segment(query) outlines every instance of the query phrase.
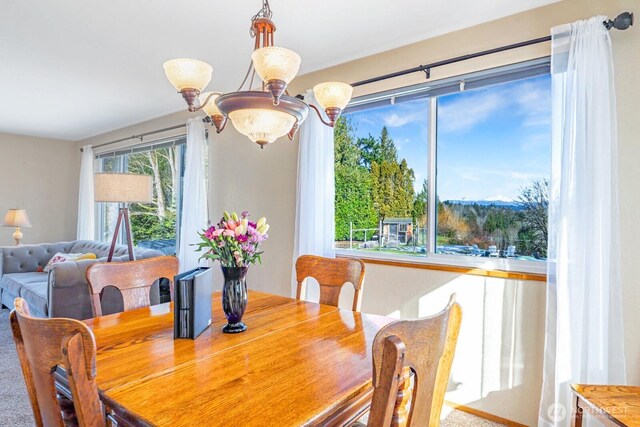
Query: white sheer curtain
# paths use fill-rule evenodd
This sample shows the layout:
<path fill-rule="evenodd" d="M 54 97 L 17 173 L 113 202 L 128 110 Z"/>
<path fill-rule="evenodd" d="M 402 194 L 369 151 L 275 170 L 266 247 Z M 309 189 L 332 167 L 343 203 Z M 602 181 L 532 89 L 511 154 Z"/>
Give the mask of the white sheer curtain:
<path fill-rule="evenodd" d="M 539 426 L 568 426 L 571 414 L 570 383 L 615 384 L 626 383 L 622 317 L 618 215 L 616 112 L 610 36 L 602 23 L 606 18 L 599 16 L 588 20 L 553 28 L 552 48 L 553 132 L 552 163 L 549 214 L 549 237 L 546 336 L 544 362 L 544 375 Z"/>
<path fill-rule="evenodd" d="M 198 261 L 200 255 L 192 245 L 199 242 L 198 233 L 208 226 L 208 215 L 206 170 L 208 150 L 207 148 L 205 126 L 201 118 L 192 118 L 187 121 L 187 136 L 185 160 L 185 170 L 184 179 L 181 222 L 180 227 L 178 256 L 180 263 L 180 271 L 184 272 L 197 267 L 202 263 Z"/>
<path fill-rule="evenodd" d="M 77 223 L 77 240 L 95 240 L 95 216 L 94 193 L 94 166 L 95 158 L 93 150 L 89 144 L 83 147 L 82 155 L 79 182 L 78 214 Z"/>
<path fill-rule="evenodd" d="M 323 124 L 312 109 L 300 129 L 298 161 L 295 233 L 294 248 L 294 265 L 292 295 L 295 295 L 295 261 L 298 256 L 306 254 L 330 257 L 334 257 L 335 253 L 333 249 L 334 227 L 334 196 L 335 192 L 334 173 L 334 154 L 333 129 Z M 311 89 L 306 91 L 304 101 L 318 105 Z M 308 299 L 318 299 L 311 289 L 307 295 Z"/>

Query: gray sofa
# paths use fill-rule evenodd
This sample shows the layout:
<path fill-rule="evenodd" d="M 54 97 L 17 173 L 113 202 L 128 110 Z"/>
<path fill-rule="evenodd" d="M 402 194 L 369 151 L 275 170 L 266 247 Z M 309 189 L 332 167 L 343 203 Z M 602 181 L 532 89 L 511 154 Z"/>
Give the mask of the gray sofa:
<path fill-rule="evenodd" d="M 110 245 L 106 243 L 83 240 L 46 244 L 0 247 L 0 303 L 13 310 L 15 297 L 25 298 L 33 316 L 41 317 L 65 317 L 83 319 L 92 317 L 91 305 L 86 276 L 86 269 L 95 262 L 106 261 Z M 72 253 L 95 253 L 98 260 L 81 260 L 76 262 L 55 263 L 50 272 L 38 272 L 39 267 L 44 267 L 57 252 Z M 103 313 L 108 314 L 122 310 L 122 298 L 118 291 L 108 287 L 103 294 Z M 142 259 L 165 255 L 161 251 L 135 248 L 136 259 Z M 113 262 L 129 261 L 127 246 L 118 246 L 114 253 Z M 156 283 L 154 293 L 152 288 L 152 303 L 157 302 L 158 294 Z"/>

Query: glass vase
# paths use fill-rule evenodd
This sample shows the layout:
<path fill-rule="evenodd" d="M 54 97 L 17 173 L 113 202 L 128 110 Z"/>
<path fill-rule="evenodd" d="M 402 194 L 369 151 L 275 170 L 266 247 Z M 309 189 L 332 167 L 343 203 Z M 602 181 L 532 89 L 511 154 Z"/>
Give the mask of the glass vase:
<path fill-rule="evenodd" d="M 222 291 L 222 302 L 223 310 L 228 322 L 222 329 L 224 333 L 239 333 L 245 331 L 248 327 L 241 321 L 246 308 L 248 300 L 246 276 L 249 267 L 221 267 L 224 278 L 224 283 Z"/>

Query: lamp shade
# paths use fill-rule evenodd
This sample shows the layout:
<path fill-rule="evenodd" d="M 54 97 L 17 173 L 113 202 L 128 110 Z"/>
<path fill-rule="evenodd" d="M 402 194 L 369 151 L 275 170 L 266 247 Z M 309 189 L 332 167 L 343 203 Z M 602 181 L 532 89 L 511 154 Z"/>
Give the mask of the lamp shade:
<path fill-rule="evenodd" d="M 5 216 L 1 226 L 8 227 L 23 227 L 27 228 L 32 226 L 27 215 L 26 210 L 22 209 L 9 209 Z"/>
<path fill-rule="evenodd" d="M 198 60 L 181 58 L 183 59 L 175 59 L 167 61 L 163 65 L 166 77 L 175 88 L 180 92 L 186 89 L 193 89 L 201 92 L 209 83 L 212 77 L 212 67 L 208 64 Z"/>
<path fill-rule="evenodd" d="M 222 115 L 216 104 L 216 99 L 222 94 L 218 92 L 203 92 L 199 97 L 200 103 L 202 106 L 209 96 L 211 96 L 209 100 L 203 107 L 204 112 L 209 116 Z"/>
<path fill-rule="evenodd" d="M 288 133 L 296 121 L 296 117 L 285 112 L 275 110 L 259 109 L 243 109 L 232 111 L 229 116 L 235 128 L 241 133 L 247 136 L 252 141 L 260 144 L 271 143 L 280 137 Z"/>
<path fill-rule="evenodd" d="M 94 175 L 94 197 L 96 202 L 138 203 L 152 203 L 153 197 L 152 176 L 148 175 L 127 174 L 117 173 L 99 173 Z"/>
<path fill-rule="evenodd" d="M 323 109 L 334 108 L 338 108 L 342 110 L 346 107 L 350 100 L 353 92 L 353 87 L 348 84 L 340 82 L 324 82 L 313 87 L 314 94 L 318 102 Z"/>
<path fill-rule="evenodd" d="M 254 51 L 251 56 L 256 71 L 263 81 L 266 82 L 277 80 L 284 81 L 287 85 L 293 80 L 298 72 L 301 62 L 300 56 L 295 52 L 285 48 L 269 46 L 261 48 Z"/>

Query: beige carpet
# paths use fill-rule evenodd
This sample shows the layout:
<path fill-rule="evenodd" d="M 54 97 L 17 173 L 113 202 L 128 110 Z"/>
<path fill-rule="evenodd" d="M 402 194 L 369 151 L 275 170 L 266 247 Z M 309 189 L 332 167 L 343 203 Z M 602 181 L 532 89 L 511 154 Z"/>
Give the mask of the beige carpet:
<path fill-rule="evenodd" d="M 457 410 L 452 410 L 446 407 L 442 410 L 444 415 L 449 410 L 450 412 L 446 415 L 444 417 L 441 422 L 441 427 L 499 427 L 504 425 Z"/>
<path fill-rule="evenodd" d="M 34 421 L 30 404 L 16 352 L 11 333 L 8 316 L 9 312 L 5 309 L 0 314 L 0 426 L 10 426 L 21 427 L 34 426 Z"/>
<path fill-rule="evenodd" d="M 35 426 L 30 404 L 12 339 L 8 317 L 8 310 L 3 310 L 0 314 L 0 426 L 25 427 Z M 453 409 L 442 422 L 441 427 L 493 427 L 502 425 Z"/>

